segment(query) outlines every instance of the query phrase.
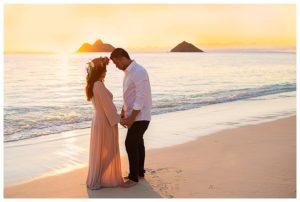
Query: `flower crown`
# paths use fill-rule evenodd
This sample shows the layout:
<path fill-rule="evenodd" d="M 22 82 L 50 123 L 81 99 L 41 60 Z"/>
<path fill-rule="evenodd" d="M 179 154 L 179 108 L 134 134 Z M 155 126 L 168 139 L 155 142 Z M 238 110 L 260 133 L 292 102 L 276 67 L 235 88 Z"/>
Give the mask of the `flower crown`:
<path fill-rule="evenodd" d="M 101 67 L 108 65 L 109 63 L 109 58 L 107 57 L 98 57 L 100 58 L 96 58 L 86 64 L 88 64 L 88 67 L 86 69 L 88 74 L 90 74 L 95 67 L 98 66 L 103 66 Z M 101 60 L 99 62 L 95 62 L 98 60 L 95 61 L 95 59 L 97 59 Z"/>

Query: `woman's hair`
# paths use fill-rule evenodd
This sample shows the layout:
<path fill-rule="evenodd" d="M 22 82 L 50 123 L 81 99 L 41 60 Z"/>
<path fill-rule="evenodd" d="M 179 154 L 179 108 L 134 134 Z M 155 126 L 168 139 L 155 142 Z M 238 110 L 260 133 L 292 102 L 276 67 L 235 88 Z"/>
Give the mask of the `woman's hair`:
<path fill-rule="evenodd" d="M 107 65 L 109 60 L 107 57 L 103 58 L 99 57 L 101 58 L 96 58 L 92 60 L 92 61 L 88 63 L 89 67 L 88 65 L 87 69 L 86 84 L 85 91 L 88 102 L 89 101 L 92 99 L 93 95 L 93 88 L 94 84 L 106 70 L 106 65 Z"/>
<path fill-rule="evenodd" d="M 128 52 L 121 48 L 117 48 L 111 53 L 110 58 L 110 59 L 117 58 L 126 57 L 124 58 L 130 59 L 130 57 L 128 53 Z"/>

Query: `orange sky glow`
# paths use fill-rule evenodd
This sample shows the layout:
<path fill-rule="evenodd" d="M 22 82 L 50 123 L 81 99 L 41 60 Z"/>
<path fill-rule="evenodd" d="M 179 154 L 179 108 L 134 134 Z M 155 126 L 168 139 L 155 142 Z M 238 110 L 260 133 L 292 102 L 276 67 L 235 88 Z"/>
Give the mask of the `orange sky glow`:
<path fill-rule="evenodd" d="M 84 42 L 93 43 L 98 39 L 117 47 L 122 47 L 132 51 L 168 51 L 179 43 L 185 40 L 205 50 L 261 49 L 290 50 L 295 51 L 296 43 L 296 5 L 290 4 L 78 4 L 4 4 L 4 49 L 5 53 L 18 52 L 40 52 L 71 53 L 76 51 Z"/>

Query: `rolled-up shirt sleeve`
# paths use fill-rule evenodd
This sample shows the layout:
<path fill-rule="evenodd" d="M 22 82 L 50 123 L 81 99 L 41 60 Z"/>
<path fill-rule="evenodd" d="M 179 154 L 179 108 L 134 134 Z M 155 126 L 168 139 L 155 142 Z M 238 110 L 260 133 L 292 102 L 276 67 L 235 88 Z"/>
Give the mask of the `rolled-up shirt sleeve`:
<path fill-rule="evenodd" d="M 135 79 L 133 81 L 136 88 L 136 98 L 133 105 L 133 109 L 136 110 L 141 110 L 143 107 L 145 103 L 145 101 L 147 94 L 147 86 L 149 82 L 148 75 L 143 72 L 139 72 L 139 74 L 135 75 Z"/>

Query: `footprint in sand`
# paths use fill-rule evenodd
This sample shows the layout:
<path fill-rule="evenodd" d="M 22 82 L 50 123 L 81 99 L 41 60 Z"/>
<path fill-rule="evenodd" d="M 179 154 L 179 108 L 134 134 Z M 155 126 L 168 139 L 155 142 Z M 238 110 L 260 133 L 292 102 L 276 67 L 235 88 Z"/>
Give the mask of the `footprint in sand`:
<path fill-rule="evenodd" d="M 180 181 L 185 180 L 182 177 L 183 170 L 172 167 L 163 167 L 165 168 L 151 169 L 147 169 L 145 170 L 149 173 L 149 177 L 148 179 L 154 190 L 157 190 L 163 197 L 170 198 L 174 198 L 174 193 L 179 189 L 179 185 L 177 182 Z M 172 181 L 169 181 L 175 178 L 176 182 Z"/>

